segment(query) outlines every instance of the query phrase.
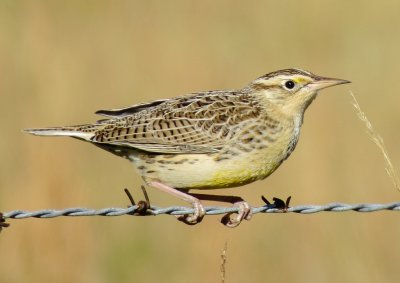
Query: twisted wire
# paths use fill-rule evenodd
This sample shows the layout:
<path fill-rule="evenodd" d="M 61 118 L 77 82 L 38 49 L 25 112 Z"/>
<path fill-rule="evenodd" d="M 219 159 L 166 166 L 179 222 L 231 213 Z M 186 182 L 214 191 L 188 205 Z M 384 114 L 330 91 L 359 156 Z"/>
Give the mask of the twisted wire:
<path fill-rule="evenodd" d="M 151 206 L 144 213 L 137 213 L 140 208 L 137 204 L 126 208 L 112 208 L 94 209 L 78 207 L 77 208 L 55 209 L 46 209 L 34 211 L 16 210 L 3 213 L 3 218 L 21 219 L 28 218 L 51 218 L 65 216 L 113 216 L 130 215 L 134 216 L 149 215 L 159 215 L 163 214 L 176 215 L 182 215 L 194 213 L 194 209 L 189 207 L 174 206 L 163 208 L 155 206 Z M 301 205 L 287 208 L 287 209 L 276 208 L 273 204 L 256 207 L 252 207 L 252 214 L 263 213 L 278 213 L 287 212 L 305 214 L 309 214 L 323 212 L 339 212 L 352 211 L 359 212 L 394 211 L 400 211 L 400 201 L 386 204 L 355 204 L 333 203 L 322 205 Z M 209 206 L 205 208 L 207 215 L 215 215 L 238 212 L 238 207 L 233 207 Z"/>

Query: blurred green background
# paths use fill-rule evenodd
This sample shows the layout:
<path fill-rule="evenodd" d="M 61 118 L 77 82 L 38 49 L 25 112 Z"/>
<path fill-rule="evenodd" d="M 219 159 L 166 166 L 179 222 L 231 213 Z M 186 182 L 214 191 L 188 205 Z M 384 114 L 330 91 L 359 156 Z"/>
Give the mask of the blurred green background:
<path fill-rule="evenodd" d="M 321 204 L 338 201 L 349 203 L 384 203 L 399 200 L 400 196 L 385 173 L 383 156 L 369 139 L 350 102 L 349 90 L 353 91 L 376 129 L 382 135 L 395 165 L 400 165 L 399 103 L 400 49 L 400 1 L 152 1 L 20 1 L 2 0 L 0 4 L 0 129 L 0 210 L 84 207 L 125 207 L 129 202 L 121 189 L 128 186 L 139 200 L 141 180 L 128 162 L 88 144 L 68 138 L 39 138 L 21 133 L 23 128 L 75 124 L 95 121 L 94 111 L 105 108 L 118 108 L 154 99 L 165 98 L 201 90 L 240 88 L 255 78 L 268 72 L 290 67 L 304 68 L 317 74 L 351 80 L 352 84 L 325 90 L 308 110 L 297 149 L 278 171 L 266 180 L 240 188 L 214 192 L 240 195 L 255 206 L 263 204 L 259 196 L 292 197 L 292 205 Z M 224 243 L 228 241 L 226 282 L 271 282 L 276 280 L 294 282 L 400 282 L 399 213 L 384 212 L 365 214 L 341 213 L 258 215 L 233 230 L 219 224 L 219 217 L 208 217 L 198 226 L 186 226 L 169 216 L 147 217 L 104 217 L 10 220 L 12 225 L 0 235 L 0 282 L 220 282 L 220 256 Z M 186 204 L 155 190 L 148 189 L 152 202 L 161 206 Z"/>

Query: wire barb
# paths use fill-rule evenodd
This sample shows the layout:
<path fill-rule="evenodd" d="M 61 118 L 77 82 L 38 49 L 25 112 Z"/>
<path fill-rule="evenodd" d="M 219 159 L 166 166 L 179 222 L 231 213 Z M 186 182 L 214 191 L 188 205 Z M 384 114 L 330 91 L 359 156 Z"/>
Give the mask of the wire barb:
<path fill-rule="evenodd" d="M 135 209 L 132 213 L 132 215 L 140 216 L 153 215 L 151 211 L 149 210 L 150 206 L 150 201 L 148 195 L 144 186 L 142 184 L 141 189 L 145 197 L 146 201 L 140 200 L 137 205 L 137 209 Z M 129 207 L 136 206 L 136 204 L 131 193 L 130 192 L 126 187 L 124 190 L 124 191 L 128 197 L 131 203 L 131 206 L 127 206 Z"/>
<path fill-rule="evenodd" d="M 5 218 L 3 214 L 3 213 L 0 212 L 0 231 L 1 233 L 2 229 L 10 226 L 10 224 L 5 222 Z"/>

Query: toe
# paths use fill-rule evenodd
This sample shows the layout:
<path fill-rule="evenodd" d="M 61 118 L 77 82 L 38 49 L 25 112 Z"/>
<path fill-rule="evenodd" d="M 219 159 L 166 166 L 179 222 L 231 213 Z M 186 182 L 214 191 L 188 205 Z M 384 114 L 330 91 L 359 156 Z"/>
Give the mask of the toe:
<path fill-rule="evenodd" d="M 250 220 L 252 216 L 252 211 L 250 206 L 247 202 L 243 201 L 239 201 L 241 202 L 234 203 L 234 207 L 238 207 L 238 212 L 236 213 L 232 212 L 227 214 L 222 217 L 221 222 L 221 223 L 230 228 L 232 228 L 236 227 L 241 223 L 243 219 L 248 220 Z"/>
<path fill-rule="evenodd" d="M 243 201 L 237 204 L 239 208 L 239 215 L 241 215 L 241 219 L 250 220 L 252 217 L 252 210 L 250 205 L 246 202 Z"/>
<path fill-rule="evenodd" d="M 193 214 L 188 214 L 177 216 L 178 220 L 186 224 L 190 225 L 194 225 L 201 222 L 203 218 L 206 213 L 204 208 L 202 204 L 200 202 L 196 202 L 193 204 L 194 212 Z"/>

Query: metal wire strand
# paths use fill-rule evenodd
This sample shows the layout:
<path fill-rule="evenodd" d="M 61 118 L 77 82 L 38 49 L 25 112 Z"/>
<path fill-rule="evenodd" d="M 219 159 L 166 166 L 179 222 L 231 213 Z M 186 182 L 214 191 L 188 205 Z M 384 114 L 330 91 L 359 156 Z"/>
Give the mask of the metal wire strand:
<path fill-rule="evenodd" d="M 94 209 L 78 207 L 77 208 L 55 209 L 46 209 L 34 211 L 16 210 L 3 213 L 3 219 L 43 218 L 51 218 L 65 216 L 114 216 L 129 215 L 133 216 L 166 214 L 173 215 L 181 215 L 190 214 L 194 212 L 193 208 L 178 206 L 174 206 L 163 208 L 156 206 L 150 206 L 145 213 L 136 213 L 143 207 L 139 205 L 134 205 L 127 208 L 112 208 Z M 305 214 L 324 212 L 343 212 L 347 211 L 364 212 L 372 212 L 388 210 L 391 211 L 400 211 L 400 201 L 386 204 L 355 204 L 333 203 L 322 205 L 302 205 L 291 207 L 285 209 L 277 208 L 273 205 L 266 205 L 258 207 L 252 207 L 252 214 L 265 213 L 280 213 L 287 212 Z M 235 212 L 238 212 L 238 207 L 209 206 L 205 208 L 207 215 L 217 215 Z"/>

